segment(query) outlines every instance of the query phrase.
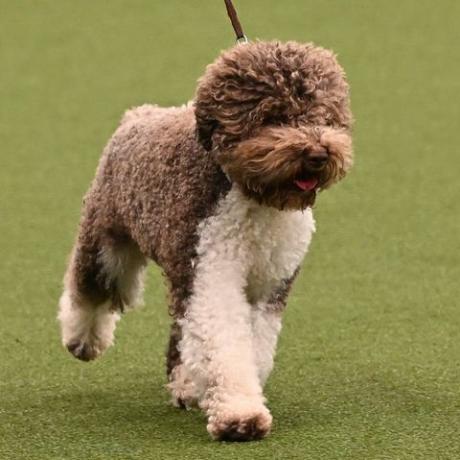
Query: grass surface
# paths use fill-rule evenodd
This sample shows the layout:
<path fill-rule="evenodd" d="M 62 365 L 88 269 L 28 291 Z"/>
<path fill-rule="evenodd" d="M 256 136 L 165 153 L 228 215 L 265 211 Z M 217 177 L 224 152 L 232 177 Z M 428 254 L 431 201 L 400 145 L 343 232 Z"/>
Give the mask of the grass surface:
<path fill-rule="evenodd" d="M 459 132 L 460 54 L 458 46 L 459 1 L 440 0 L 334 1 L 254 0 L 236 2 L 250 37 L 310 40 L 335 49 L 349 75 L 355 118 L 356 168 L 345 182 L 319 198 L 316 213 L 319 230 L 289 303 L 275 368 L 266 391 L 276 421 L 271 438 L 252 444 L 218 444 L 208 439 L 203 416 L 197 412 L 181 412 L 168 406 L 163 365 L 168 321 L 159 270 L 150 269 L 145 308 L 124 318 L 117 331 L 117 344 L 101 360 L 89 365 L 75 361 L 60 346 L 55 318 L 61 280 L 77 224 L 81 199 L 92 177 L 101 150 L 125 108 L 148 101 L 166 105 L 179 104 L 192 97 L 196 79 L 219 51 L 234 42 L 221 1 L 213 0 L 10 1 L 0 0 L 0 459 L 338 459 L 460 459 L 460 330 L 459 291 L 460 267 Z"/>

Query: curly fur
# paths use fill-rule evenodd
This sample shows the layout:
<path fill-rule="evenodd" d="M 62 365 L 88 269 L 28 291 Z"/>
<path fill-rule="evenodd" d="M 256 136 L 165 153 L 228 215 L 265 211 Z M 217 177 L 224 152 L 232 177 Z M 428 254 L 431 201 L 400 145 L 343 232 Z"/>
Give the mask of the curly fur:
<path fill-rule="evenodd" d="M 205 148 L 213 150 L 217 160 L 232 179 L 240 184 L 247 195 L 256 198 L 259 202 L 279 208 L 304 208 L 313 204 L 316 192 L 302 193 L 292 185 L 292 178 L 317 176 L 320 189 L 325 189 L 342 178 L 352 165 L 351 140 L 349 134 L 352 119 L 350 110 L 348 85 L 343 71 L 330 51 L 307 44 L 270 42 L 257 42 L 250 45 L 238 46 L 223 54 L 209 66 L 198 87 L 196 101 L 196 113 L 199 137 Z M 321 173 L 309 169 L 307 161 L 309 153 L 323 149 L 328 150 L 330 154 L 328 163 Z"/>
<path fill-rule="evenodd" d="M 66 274 L 59 315 L 64 346 L 80 360 L 93 360 L 112 344 L 119 313 L 141 302 L 144 272 L 148 258 L 161 266 L 169 285 L 170 311 L 173 319 L 167 356 L 168 387 L 177 406 L 199 405 L 208 415 L 208 431 L 215 439 L 240 440 L 260 439 L 270 431 L 272 418 L 266 406 L 262 388 L 273 366 L 273 358 L 287 296 L 315 231 L 311 207 L 319 190 L 327 188 L 345 176 L 352 164 L 351 123 L 347 85 L 344 74 L 332 53 L 309 44 L 268 42 L 257 42 L 225 50 L 207 70 L 199 83 L 194 103 L 176 109 L 147 105 L 128 111 L 104 151 L 93 183 L 85 198 L 81 222 Z"/>

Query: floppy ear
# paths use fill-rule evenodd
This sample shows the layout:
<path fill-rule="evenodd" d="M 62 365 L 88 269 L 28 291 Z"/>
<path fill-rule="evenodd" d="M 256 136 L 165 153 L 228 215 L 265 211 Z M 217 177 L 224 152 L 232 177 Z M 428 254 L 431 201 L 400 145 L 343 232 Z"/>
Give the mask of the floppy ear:
<path fill-rule="evenodd" d="M 196 118 L 197 128 L 196 128 L 198 140 L 207 151 L 210 151 L 212 148 L 212 136 L 218 124 L 217 120 L 205 117 L 200 116 L 198 112 L 196 112 Z"/>

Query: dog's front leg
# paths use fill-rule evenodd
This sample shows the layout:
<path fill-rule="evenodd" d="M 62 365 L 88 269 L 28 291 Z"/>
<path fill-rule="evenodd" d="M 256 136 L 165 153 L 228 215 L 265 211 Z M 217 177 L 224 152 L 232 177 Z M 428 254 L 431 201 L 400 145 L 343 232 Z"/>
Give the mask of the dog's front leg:
<path fill-rule="evenodd" d="M 182 362 L 198 385 L 203 385 L 206 389 L 200 405 L 208 415 L 208 431 L 214 438 L 224 440 L 250 440 L 263 438 L 270 430 L 272 418 L 264 403 L 264 398 L 259 380 L 253 343 L 251 308 L 244 293 L 245 283 L 245 275 L 240 262 L 215 257 L 211 264 L 208 260 L 198 266 L 193 294 L 182 322 L 183 337 L 180 346 Z"/>
<path fill-rule="evenodd" d="M 293 283 L 299 271 L 298 267 L 291 276 L 284 279 L 275 286 L 268 300 L 256 302 L 252 311 L 253 343 L 260 382 L 263 388 L 273 368 L 275 352 L 279 334 L 281 330 L 282 322 L 282 315 L 284 311 L 289 293 Z"/>
<path fill-rule="evenodd" d="M 265 303 L 259 303 L 253 310 L 252 314 L 253 340 L 257 367 L 260 384 L 264 386 L 273 368 L 277 342 L 279 334 L 281 330 L 282 312 L 273 305 Z"/>

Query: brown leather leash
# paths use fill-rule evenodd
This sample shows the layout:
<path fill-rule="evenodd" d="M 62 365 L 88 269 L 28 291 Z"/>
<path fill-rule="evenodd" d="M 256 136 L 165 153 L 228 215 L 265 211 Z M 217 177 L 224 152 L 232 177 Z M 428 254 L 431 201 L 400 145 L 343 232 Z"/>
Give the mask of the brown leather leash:
<path fill-rule="evenodd" d="M 227 12 L 231 22 L 237 38 L 237 43 L 248 43 L 248 40 L 246 36 L 243 31 L 243 29 L 239 20 L 236 10 L 233 5 L 232 0 L 224 0 L 227 10 Z"/>

